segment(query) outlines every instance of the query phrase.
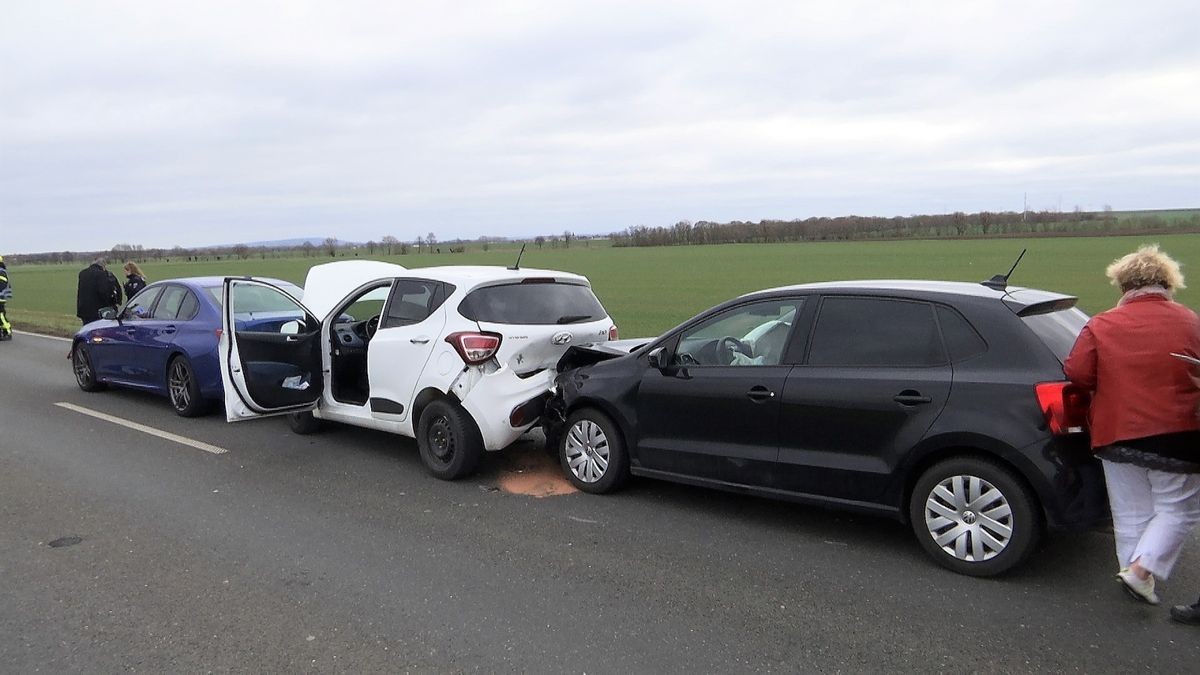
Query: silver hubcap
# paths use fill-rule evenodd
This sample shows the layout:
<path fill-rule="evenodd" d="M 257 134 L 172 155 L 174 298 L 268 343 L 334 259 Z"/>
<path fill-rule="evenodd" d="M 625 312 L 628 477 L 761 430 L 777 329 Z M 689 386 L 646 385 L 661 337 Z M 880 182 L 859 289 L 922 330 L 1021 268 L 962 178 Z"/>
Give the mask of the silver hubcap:
<path fill-rule="evenodd" d="M 581 481 L 587 483 L 594 483 L 604 476 L 610 461 L 610 451 L 608 439 L 600 427 L 590 420 L 584 419 L 575 423 L 567 434 L 565 451 L 567 464 L 573 475 Z"/>
<path fill-rule="evenodd" d="M 191 379 L 191 373 L 182 361 L 177 361 L 172 365 L 169 383 L 169 391 L 172 402 L 176 409 L 181 410 L 185 409 L 189 406 L 191 397 L 190 393 Z"/>
<path fill-rule="evenodd" d="M 1001 491 L 987 481 L 975 476 L 958 475 L 947 478 L 934 487 L 927 499 L 925 507 L 925 521 L 931 537 L 947 553 L 960 560 L 974 562 L 989 560 L 1002 552 L 1010 542 L 1013 532 L 1013 516 L 1009 503 Z"/>

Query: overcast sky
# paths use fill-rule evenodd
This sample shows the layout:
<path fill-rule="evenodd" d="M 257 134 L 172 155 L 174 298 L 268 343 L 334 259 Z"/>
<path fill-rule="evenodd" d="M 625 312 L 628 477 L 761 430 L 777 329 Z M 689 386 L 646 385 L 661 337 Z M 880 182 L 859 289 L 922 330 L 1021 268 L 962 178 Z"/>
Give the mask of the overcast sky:
<path fill-rule="evenodd" d="M 436 233 L 439 239 L 617 231 L 629 226 L 694 221 L 1020 209 L 1026 192 L 1032 209 L 1200 207 L 1200 2 L 877 2 L 412 2 L 163 2 L 69 2 L 4 0 L 0 32 L 0 253 L 97 249 L 123 243 L 170 247 L 313 236 L 355 241 Z"/>

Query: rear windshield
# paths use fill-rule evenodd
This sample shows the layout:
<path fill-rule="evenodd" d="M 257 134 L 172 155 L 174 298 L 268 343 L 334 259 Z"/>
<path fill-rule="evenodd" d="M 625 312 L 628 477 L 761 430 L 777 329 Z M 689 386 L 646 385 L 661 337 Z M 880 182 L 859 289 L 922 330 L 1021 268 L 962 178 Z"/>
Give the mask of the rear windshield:
<path fill-rule="evenodd" d="M 1023 321 L 1061 361 L 1065 361 L 1079 334 L 1089 318 L 1087 314 L 1075 307 L 1064 310 L 1022 317 Z"/>
<path fill-rule="evenodd" d="M 589 322 L 603 319 L 608 315 L 590 288 L 585 285 L 554 282 L 527 283 L 529 282 L 480 288 L 468 294 L 459 307 L 459 311 L 465 318 L 488 323 L 537 325 L 563 325 Z"/>
<path fill-rule="evenodd" d="M 239 285 L 237 292 L 234 313 L 293 312 L 297 310 L 296 305 L 285 297 L 265 287 L 249 285 Z M 298 299 L 303 297 L 303 289 L 289 283 L 275 283 L 274 285 Z M 222 286 L 214 286 L 204 288 L 214 299 L 219 307 L 222 302 Z"/>

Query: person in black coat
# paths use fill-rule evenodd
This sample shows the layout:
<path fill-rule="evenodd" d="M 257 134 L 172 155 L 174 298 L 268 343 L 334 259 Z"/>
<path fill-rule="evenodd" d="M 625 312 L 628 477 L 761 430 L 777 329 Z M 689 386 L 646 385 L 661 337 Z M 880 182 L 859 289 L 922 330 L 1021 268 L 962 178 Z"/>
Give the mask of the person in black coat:
<path fill-rule="evenodd" d="M 99 313 L 102 308 L 119 306 L 121 299 L 121 288 L 114 275 L 107 270 L 107 260 L 103 257 L 97 257 L 92 264 L 79 273 L 77 292 L 77 316 L 85 325 L 100 318 Z"/>

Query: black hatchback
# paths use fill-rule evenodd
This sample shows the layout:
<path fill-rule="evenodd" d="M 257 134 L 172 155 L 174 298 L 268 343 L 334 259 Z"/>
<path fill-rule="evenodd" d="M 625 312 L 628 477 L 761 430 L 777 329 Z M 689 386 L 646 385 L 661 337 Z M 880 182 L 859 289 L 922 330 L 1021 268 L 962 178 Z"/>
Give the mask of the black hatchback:
<path fill-rule="evenodd" d="M 990 576 L 1012 568 L 1030 555 L 1043 529 L 1082 528 L 1108 515 L 1103 480 L 1086 438 L 1087 395 L 1065 381 L 1061 364 L 1087 318 L 1072 297 L 1039 290 L 964 283 L 921 281 L 864 281 L 811 284 L 767 290 L 739 297 L 707 311 L 625 355 L 600 346 L 571 348 L 560 363 L 556 391 L 546 410 L 545 427 L 571 483 L 585 492 L 602 493 L 618 488 L 630 474 L 884 515 L 910 523 L 922 547 L 943 566 L 967 575 Z"/>

